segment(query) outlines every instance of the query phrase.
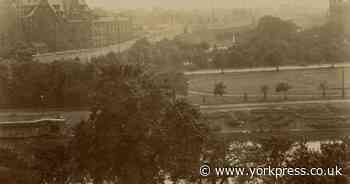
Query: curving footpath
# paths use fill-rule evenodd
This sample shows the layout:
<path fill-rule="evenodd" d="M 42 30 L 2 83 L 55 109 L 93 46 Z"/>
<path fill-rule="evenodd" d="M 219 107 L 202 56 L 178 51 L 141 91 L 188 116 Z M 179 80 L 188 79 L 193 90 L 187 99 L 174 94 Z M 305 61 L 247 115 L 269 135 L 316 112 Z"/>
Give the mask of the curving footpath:
<path fill-rule="evenodd" d="M 321 64 L 317 65 L 297 66 L 280 66 L 279 69 L 280 71 L 295 70 L 301 70 L 316 69 L 335 68 L 342 68 L 346 67 L 346 68 L 350 67 L 350 63 L 348 62 L 344 62 L 346 63 L 340 63 L 332 65 L 333 64 Z M 259 72 L 267 72 L 276 71 L 276 68 L 274 67 L 260 67 L 256 68 L 252 68 L 236 69 L 224 69 L 224 74 L 229 73 L 240 73 Z M 185 75 L 196 75 L 215 74 L 222 74 L 222 70 L 212 69 L 210 70 L 201 70 L 195 71 L 185 72 Z"/>
<path fill-rule="evenodd" d="M 350 106 L 350 99 L 337 99 L 333 100 L 316 100 L 296 101 L 275 102 L 258 103 L 254 103 L 236 104 L 213 105 L 201 105 L 199 106 L 202 111 L 230 111 L 246 109 L 258 109 L 276 106 L 294 105 L 315 104 L 349 104 Z"/>

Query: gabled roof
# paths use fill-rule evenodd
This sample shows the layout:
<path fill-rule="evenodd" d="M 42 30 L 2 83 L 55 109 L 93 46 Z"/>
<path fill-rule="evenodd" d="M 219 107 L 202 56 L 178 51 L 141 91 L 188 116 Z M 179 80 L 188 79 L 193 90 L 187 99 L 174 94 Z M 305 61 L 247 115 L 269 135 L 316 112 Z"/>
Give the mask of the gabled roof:
<path fill-rule="evenodd" d="M 28 6 L 30 9 L 27 14 L 23 16 L 25 18 L 33 16 L 39 7 L 39 5 L 41 6 L 45 5 L 43 6 L 50 6 L 50 4 L 46 1 L 48 0 L 38 0 L 39 2 L 39 4 L 33 5 L 28 5 Z"/>
<path fill-rule="evenodd" d="M 49 0 L 49 3 L 51 6 L 58 5 L 62 8 L 63 11 L 68 11 L 72 8 L 74 7 L 72 6 L 86 5 L 87 7 L 87 2 L 86 4 L 85 0 Z"/>

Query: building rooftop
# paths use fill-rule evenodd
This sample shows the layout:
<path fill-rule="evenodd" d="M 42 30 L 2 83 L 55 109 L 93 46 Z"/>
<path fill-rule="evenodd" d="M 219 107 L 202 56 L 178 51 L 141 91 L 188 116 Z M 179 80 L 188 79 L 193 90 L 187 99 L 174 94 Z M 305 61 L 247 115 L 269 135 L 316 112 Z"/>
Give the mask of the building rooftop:
<path fill-rule="evenodd" d="M 110 22 L 117 21 L 121 22 L 125 21 L 125 22 L 130 20 L 130 18 L 128 17 L 116 17 L 110 16 L 108 17 L 100 17 L 93 20 L 93 22 Z"/>
<path fill-rule="evenodd" d="M 109 22 L 117 20 L 114 18 L 116 17 L 100 17 L 96 19 L 94 19 L 94 22 Z"/>

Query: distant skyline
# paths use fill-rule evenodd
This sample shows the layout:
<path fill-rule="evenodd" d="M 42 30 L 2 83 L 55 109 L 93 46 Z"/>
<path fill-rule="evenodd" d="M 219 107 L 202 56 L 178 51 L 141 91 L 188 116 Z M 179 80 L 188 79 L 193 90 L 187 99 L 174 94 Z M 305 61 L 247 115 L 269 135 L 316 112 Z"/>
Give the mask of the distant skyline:
<path fill-rule="evenodd" d="M 85 0 L 93 7 L 100 7 L 109 9 L 128 8 L 145 8 L 149 9 L 155 7 L 174 9 L 209 9 L 211 6 L 211 1 L 212 1 L 215 8 L 255 8 L 278 8 L 281 4 L 285 4 L 287 3 L 291 4 L 295 4 L 306 7 L 321 9 L 327 9 L 329 5 L 329 0 L 89 0 Z"/>

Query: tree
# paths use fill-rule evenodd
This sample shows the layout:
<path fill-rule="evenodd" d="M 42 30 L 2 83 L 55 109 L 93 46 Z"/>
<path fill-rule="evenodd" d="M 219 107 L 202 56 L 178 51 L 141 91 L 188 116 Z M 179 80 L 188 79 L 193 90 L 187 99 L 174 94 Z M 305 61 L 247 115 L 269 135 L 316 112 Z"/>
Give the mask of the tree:
<path fill-rule="evenodd" d="M 324 81 L 320 83 L 319 88 L 322 92 L 322 97 L 325 98 L 326 96 L 326 90 L 328 89 L 328 85 L 326 81 Z"/>
<path fill-rule="evenodd" d="M 171 91 L 171 95 L 174 99 L 177 95 L 181 95 L 186 96 L 188 91 L 188 80 L 184 74 L 179 72 L 170 71 L 166 73 L 161 72 L 156 74 L 156 77 L 162 85 L 162 86 L 170 89 Z"/>
<path fill-rule="evenodd" d="M 31 176 L 33 176 L 28 164 L 19 153 L 15 152 L 14 150 L 6 149 L 0 149 L 0 183 L 16 184 L 18 183 L 25 184 L 29 184 L 34 183 L 32 182 L 36 180 Z"/>
<path fill-rule="evenodd" d="M 197 47 L 201 49 L 202 50 L 208 50 L 210 47 L 209 43 L 205 42 L 202 42 L 198 44 L 197 43 Z"/>
<path fill-rule="evenodd" d="M 339 43 L 333 42 L 331 43 L 329 43 L 323 47 L 323 53 L 324 57 L 327 62 L 327 63 L 331 63 L 333 68 L 335 65 L 335 64 L 342 61 L 342 58 L 340 53 L 341 47 Z"/>
<path fill-rule="evenodd" d="M 321 144 L 321 150 L 317 152 L 308 149 L 305 141 L 299 143 L 295 145 L 295 151 L 291 154 L 290 158 L 287 163 L 288 167 L 295 168 L 297 167 L 310 169 L 313 168 L 333 168 L 337 166 L 341 168 L 345 168 L 346 162 L 350 161 L 349 160 L 348 155 L 350 150 L 349 149 L 349 144 L 345 142 L 339 143 L 334 142 L 332 143 Z M 288 176 L 283 179 L 287 183 L 293 184 L 306 183 L 334 184 L 344 184 L 348 183 L 346 176 L 341 176 Z"/>
<path fill-rule="evenodd" d="M 14 48 L 10 51 L 7 57 L 13 59 L 17 59 L 15 60 L 25 62 L 28 61 L 32 61 L 33 59 L 34 53 L 35 55 L 35 50 L 31 47 L 26 44 L 21 42 L 22 43 L 17 43 Z"/>
<path fill-rule="evenodd" d="M 243 66 L 247 64 L 247 60 L 241 51 L 237 49 L 233 48 L 233 50 L 232 48 L 228 54 L 229 59 L 227 64 L 229 68 L 230 67 L 238 67 L 236 66 L 241 67 L 243 64 Z"/>
<path fill-rule="evenodd" d="M 286 138 L 280 137 L 270 137 L 266 138 L 260 138 L 256 139 L 250 144 L 242 143 L 244 144 L 232 144 L 230 149 L 228 150 L 227 159 L 231 161 L 232 167 L 240 167 L 244 168 L 253 167 L 261 168 L 264 167 L 279 168 L 283 168 L 287 166 L 287 162 L 292 149 L 293 149 L 293 141 Z M 275 176 L 258 176 L 256 175 L 251 177 L 242 176 L 238 176 L 238 180 L 242 183 L 262 183 L 267 184 L 284 183 L 282 182 L 278 182 L 282 179 Z"/>
<path fill-rule="evenodd" d="M 225 92 L 226 87 L 225 84 L 222 82 L 215 84 L 214 89 L 214 95 L 217 96 L 222 96 L 226 93 Z"/>
<path fill-rule="evenodd" d="M 287 92 L 291 89 L 293 88 L 287 83 L 282 82 L 282 83 L 277 84 L 275 92 L 276 91 L 278 93 L 283 92 L 284 96 L 284 100 L 285 100 L 289 99 L 287 97 Z"/>
<path fill-rule="evenodd" d="M 234 145 L 236 145 L 236 143 L 228 142 L 221 140 L 223 139 L 217 139 L 219 138 L 214 135 L 215 134 L 209 133 L 208 137 L 209 137 L 207 142 L 206 143 L 205 147 L 205 151 L 203 154 L 203 160 L 204 164 L 210 165 L 211 168 L 218 167 L 237 167 L 239 163 L 232 163 L 231 161 L 235 159 L 237 151 L 241 153 L 242 153 L 243 149 L 235 149 L 231 151 L 233 152 L 228 152 L 228 149 Z M 214 173 L 206 178 L 208 182 L 206 183 L 210 183 L 214 184 L 218 183 L 223 184 L 227 181 L 228 177 L 227 176 L 219 177 L 217 177 Z M 201 184 L 201 182 L 198 183 Z"/>
<path fill-rule="evenodd" d="M 263 87 L 262 85 L 260 89 L 264 96 L 263 98 L 265 102 L 267 99 L 267 94 L 269 90 L 269 86 L 267 85 L 263 85 Z"/>
<path fill-rule="evenodd" d="M 256 144 L 261 145 L 261 147 L 257 149 L 255 153 L 250 156 L 252 156 L 251 160 L 252 160 L 258 165 L 263 165 L 266 167 L 281 168 L 286 167 L 286 163 L 289 157 L 290 151 L 293 147 L 293 141 L 286 138 L 274 137 L 270 138 L 267 138 L 258 140 Z M 281 179 L 275 176 L 265 176 L 262 178 L 264 181 L 264 183 L 269 184 L 277 183 Z"/>
<path fill-rule="evenodd" d="M 69 143 L 70 138 L 66 135 L 62 135 L 61 137 L 47 138 L 43 139 L 39 139 L 32 142 L 29 149 L 32 156 L 30 167 L 30 171 L 36 175 L 35 179 L 36 179 L 38 183 L 67 184 L 75 180 L 74 179 L 74 169 L 75 164 L 73 162 L 71 150 L 72 150 Z"/>
<path fill-rule="evenodd" d="M 264 59 L 267 64 L 268 62 L 268 64 L 273 66 L 276 67 L 276 71 L 279 71 L 279 67 L 283 62 L 284 59 L 282 54 L 279 50 L 275 50 L 271 52 L 266 55 Z"/>
<path fill-rule="evenodd" d="M 322 53 L 323 55 L 321 48 L 315 47 L 317 48 L 311 48 L 307 54 L 307 59 L 312 62 L 315 63 L 321 64 L 321 63 L 323 59 Z"/>
<path fill-rule="evenodd" d="M 73 143 L 73 157 L 77 164 L 77 171 L 81 181 L 89 177 L 97 184 L 107 181 L 135 184 L 140 183 L 163 183 L 167 175 L 174 181 L 185 179 L 190 180 L 197 175 L 203 145 L 206 138 L 206 127 L 199 122 L 200 114 L 196 108 L 181 100 L 173 101 L 166 93 L 169 89 L 164 89 L 154 78 L 154 74 L 146 71 L 140 65 L 130 65 L 110 64 L 100 68 L 101 73 L 98 77 L 95 89 L 95 106 L 92 110 L 90 120 L 81 122 L 75 129 Z"/>
<path fill-rule="evenodd" d="M 227 63 L 227 57 L 225 52 L 219 51 L 214 55 L 213 62 L 214 64 L 217 69 L 221 70 L 221 73 L 224 73 L 224 68 L 226 67 Z"/>
<path fill-rule="evenodd" d="M 142 38 L 144 39 L 137 40 L 133 46 L 128 50 L 128 57 L 130 57 L 130 61 L 134 61 L 137 63 L 143 64 L 144 63 L 149 63 L 151 58 L 151 49 L 153 45 L 149 42 L 147 38 Z"/>
<path fill-rule="evenodd" d="M 8 92 L 7 88 L 8 90 L 9 76 L 9 65 L 5 63 L 2 63 L 0 59 L 0 103 L 1 105 L 6 104 L 7 104 L 8 98 L 7 99 Z"/>
<path fill-rule="evenodd" d="M 281 19 L 277 17 L 269 16 L 265 16 L 261 18 L 260 17 L 256 30 L 257 34 L 256 37 L 260 37 L 265 38 L 272 40 L 291 40 L 296 35 L 298 28 L 298 27 L 294 22 L 290 21 L 286 21 Z"/>
<path fill-rule="evenodd" d="M 55 61 L 51 63 L 44 63 L 36 61 L 19 62 L 15 61 L 10 63 L 11 71 L 11 78 L 10 76 L 5 84 L 7 87 L 6 97 L 12 107 L 28 107 L 33 108 L 42 107 L 42 97 L 45 97 L 45 105 L 48 107 L 78 107 L 87 106 L 90 101 L 89 96 L 91 93 L 92 84 L 95 82 L 94 77 L 98 72 L 98 65 L 103 65 L 104 61 L 109 62 L 109 57 L 100 57 L 98 63 L 91 63 L 87 64 L 75 62 L 74 60 L 62 61 Z"/>

